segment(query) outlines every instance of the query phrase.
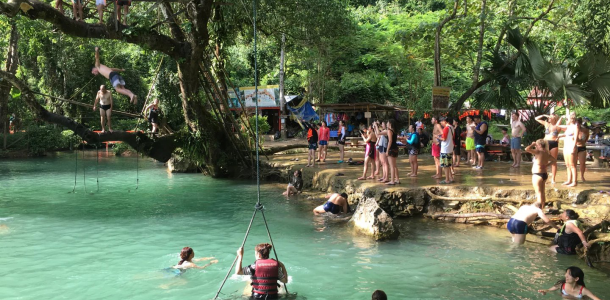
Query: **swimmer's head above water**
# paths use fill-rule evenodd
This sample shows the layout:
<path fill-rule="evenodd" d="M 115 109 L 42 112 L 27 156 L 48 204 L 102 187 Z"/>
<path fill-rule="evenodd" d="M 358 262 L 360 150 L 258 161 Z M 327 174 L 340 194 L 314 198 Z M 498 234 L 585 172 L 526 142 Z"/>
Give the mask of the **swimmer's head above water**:
<path fill-rule="evenodd" d="M 182 265 L 185 261 L 191 261 L 194 256 L 194 252 L 192 248 L 190 247 L 185 247 L 181 250 L 180 257 L 181 259 L 178 265 Z"/>

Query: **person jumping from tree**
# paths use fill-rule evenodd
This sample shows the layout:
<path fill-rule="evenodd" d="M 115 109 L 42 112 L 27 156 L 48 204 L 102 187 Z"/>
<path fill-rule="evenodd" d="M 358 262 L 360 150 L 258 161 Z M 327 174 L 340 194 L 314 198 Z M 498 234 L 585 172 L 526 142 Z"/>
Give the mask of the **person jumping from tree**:
<path fill-rule="evenodd" d="M 93 108 L 95 112 L 98 102 L 100 103 L 101 130 L 101 133 L 105 133 L 105 125 L 107 125 L 109 132 L 112 132 L 111 127 L 111 117 L 113 105 L 112 97 L 112 93 L 106 89 L 105 85 L 101 85 L 96 97 Z"/>
<path fill-rule="evenodd" d="M 99 55 L 99 49 L 97 46 L 95 49 L 95 65 L 92 69 L 92 74 L 96 75 L 100 74 L 110 80 L 112 85 L 118 93 L 122 94 L 129 97 L 131 103 L 136 104 L 137 102 L 137 96 L 129 90 L 125 88 L 125 82 L 123 78 L 117 73 L 126 71 L 123 69 L 110 68 L 105 65 L 100 64 Z"/>

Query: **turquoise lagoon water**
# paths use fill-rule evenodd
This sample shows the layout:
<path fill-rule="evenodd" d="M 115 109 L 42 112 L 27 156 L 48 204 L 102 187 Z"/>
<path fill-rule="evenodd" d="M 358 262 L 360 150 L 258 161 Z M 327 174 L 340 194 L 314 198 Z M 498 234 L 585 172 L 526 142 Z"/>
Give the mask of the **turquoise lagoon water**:
<path fill-rule="evenodd" d="M 160 164 L 141 158 L 137 174 L 135 157 L 117 158 L 100 153 L 100 164 L 96 169 L 95 152 L 88 152 L 84 160 L 79 156 L 76 190 L 73 194 L 75 170 L 74 154 L 64 153 L 42 159 L 0 160 L 0 299 L 212 299 L 232 262 L 253 212 L 256 188 L 252 181 L 215 180 L 198 174 L 171 174 Z M 563 276 L 566 266 L 575 265 L 585 269 L 587 286 L 599 296 L 607 298 L 610 293 L 608 275 L 587 267 L 577 258 L 550 254 L 544 245 L 531 243 L 521 247 L 511 247 L 508 232 L 500 229 L 441 223 L 418 219 L 398 220 L 402 234 L 398 241 L 378 243 L 352 233 L 343 222 L 333 218 L 312 216 L 311 211 L 316 202 L 298 198 L 287 200 L 279 195 L 283 185 L 267 184 L 262 187 L 262 199 L 280 260 L 286 264 L 290 277 L 289 292 L 298 292 L 298 299 L 368 299 L 375 289 L 384 289 L 392 299 L 559 299 L 559 294 L 543 296 L 536 293 L 536 289 L 549 287 Z M 168 276 L 163 269 L 177 263 L 179 250 L 185 246 L 193 247 L 197 257 L 215 256 L 220 262 L 204 270 L 189 270 L 180 277 Z M 257 217 L 247 243 L 244 263 L 253 263 L 253 245 L 267 240 L 262 219 Z M 239 299 L 246 284 L 243 277 L 231 276 L 221 293 L 221 299 Z"/>

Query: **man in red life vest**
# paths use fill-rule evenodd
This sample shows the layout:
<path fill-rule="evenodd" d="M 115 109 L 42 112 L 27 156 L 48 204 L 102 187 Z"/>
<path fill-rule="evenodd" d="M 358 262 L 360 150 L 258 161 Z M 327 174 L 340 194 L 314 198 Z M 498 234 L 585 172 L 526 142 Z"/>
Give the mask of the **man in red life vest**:
<path fill-rule="evenodd" d="M 287 283 L 288 277 L 285 266 L 280 262 L 269 258 L 270 250 L 273 248 L 271 244 L 264 243 L 262 244 L 258 244 L 255 248 L 255 255 L 256 259 L 255 263 L 242 268 L 243 248 L 239 248 L 237 251 L 237 262 L 238 262 L 235 275 L 250 275 L 252 282 L 252 294 L 251 299 L 278 299 L 278 280 L 284 283 Z"/>

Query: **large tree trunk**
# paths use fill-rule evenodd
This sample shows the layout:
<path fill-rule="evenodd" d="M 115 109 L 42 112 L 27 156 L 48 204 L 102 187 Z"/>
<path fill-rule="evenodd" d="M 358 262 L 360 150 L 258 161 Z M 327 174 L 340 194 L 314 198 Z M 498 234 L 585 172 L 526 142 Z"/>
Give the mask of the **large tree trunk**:
<path fill-rule="evenodd" d="M 8 103 L 10 96 L 11 86 L 7 84 L 0 84 L 0 133 L 3 133 L 3 148 L 6 149 L 6 145 L 7 135 L 9 130 L 8 109 Z M 14 19 L 11 22 L 11 29 L 9 41 L 9 45 L 7 53 L 7 59 L 5 67 L 5 71 L 9 72 L 11 74 L 15 74 L 18 64 L 18 59 L 17 44 L 19 36 L 17 30 Z"/>

